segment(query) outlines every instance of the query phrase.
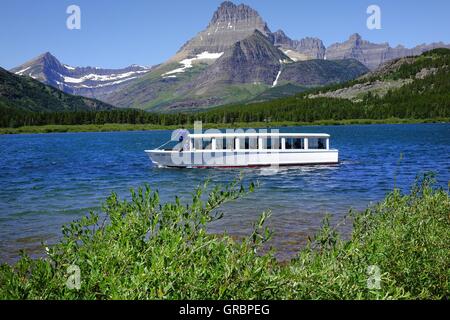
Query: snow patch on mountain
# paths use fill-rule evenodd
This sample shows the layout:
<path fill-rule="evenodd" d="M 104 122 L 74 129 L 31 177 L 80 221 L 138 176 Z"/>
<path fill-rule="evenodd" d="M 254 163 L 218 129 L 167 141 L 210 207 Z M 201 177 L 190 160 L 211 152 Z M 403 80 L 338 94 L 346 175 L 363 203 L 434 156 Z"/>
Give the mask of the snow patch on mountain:
<path fill-rule="evenodd" d="M 32 66 L 28 67 L 17 72 L 15 73 L 18 75 L 23 75 L 23 73 L 24 73 L 30 69 L 31 67 Z"/>
<path fill-rule="evenodd" d="M 282 72 L 281 70 L 280 70 L 277 75 L 275 81 L 273 83 L 272 87 L 273 87 L 277 86 L 279 78 Z"/>
<path fill-rule="evenodd" d="M 68 65 L 64 65 L 65 68 L 72 71 L 76 69 L 75 67 L 72 67 Z"/>
<path fill-rule="evenodd" d="M 66 83 L 82 83 L 86 81 L 93 81 L 108 82 L 132 77 L 137 74 L 147 73 L 149 71 L 147 70 L 143 70 L 141 71 L 133 71 L 120 74 L 101 75 L 95 74 L 90 74 L 77 78 L 61 75 L 64 79 L 65 84 Z"/>
<path fill-rule="evenodd" d="M 135 77 L 132 77 L 116 81 L 110 82 L 103 84 L 97 84 L 93 86 L 83 85 L 81 86 L 84 88 L 90 88 L 88 89 L 97 88 L 105 87 L 109 86 L 116 85 L 135 79 L 139 78 L 137 76 L 133 76 Z"/>
<path fill-rule="evenodd" d="M 83 84 L 79 80 L 81 79 L 70 78 L 69 80 L 71 81 L 67 81 L 67 77 L 64 78 L 64 82 L 56 81 L 54 82 L 60 86 L 62 86 L 69 87 L 68 83 L 75 83 L 79 85 L 71 86 L 81 89 L 81 88 L 86 89 L 91 89 L 102 88 L 106 87 L 120 84 L 138 78 L 137 76 L 133 76 L 135 77 L 131 77 L 124 79 L 106 83 L 100 84 L 89 85 Z M 79 81 L 77 82 L 72 82 L 74 81 Z"/>
<path fill-rule="evenodd" d="M 181 67 L 173 70 L 162 74 L 162 77 L 166 77 L 175 74 L 179 73 L 183 73 L 188 69 L 193 67 L 193 63 L 196 62 L 203 60 L 216 60 L 221 57 L 224 53 L 225 52 L 215 53 L 210 53 L 206 51 L 196 55 L 196 57 L 192 58 L 185 59 L 181 61 L 180 60 L 180 64 L 184 66 Z"/>

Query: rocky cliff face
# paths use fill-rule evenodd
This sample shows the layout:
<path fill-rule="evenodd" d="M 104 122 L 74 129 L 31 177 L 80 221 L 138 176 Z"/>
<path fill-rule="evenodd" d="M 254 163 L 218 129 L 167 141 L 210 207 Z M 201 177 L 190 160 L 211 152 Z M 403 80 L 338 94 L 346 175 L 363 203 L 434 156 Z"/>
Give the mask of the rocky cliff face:
<path fill-rule="evenodd" d="M 428 45 L 424 44 L 418 46 L 410 49 L 400 46 L 394 48 L 390 47 L 388 43 L 376 44 L 362 39 L 362 37 L 358 34 L 353 34 L 348 40 L 342 43 L 336 43 L 327 48 L 326 53 L 326 58 L 330 60 L 347 59 L 355 59 L 361 62 L 369 68 L 369 69 L 374 70 L 383 64 L 391 60 L 397 59 L 402 57 L 419 55 L 427 51 L 437 48 L 445 47 L 450 48 L 450 45 L 446 45 L 443 43 L 433 43 Z"/>
<path fill-rule="evenodd" d="M 295 48 L 296 50 L 297 51 L 306 55 L 312 59 L 324 59 L 326 49 L 323 43 L 320 39 L 316 38 L 306 37 L 306 38 L 299 40 Z"/>
<path fill-rule="evenodd" d="M 408 56 L 416 56 L 436 48 L 450 48 L 450 46 L 441 42 L 428 44 L 422 44 L 413 48 L 407 48 L 403 46 L 392 47 L 387 43 L 372 43 L 363 39 L 360 35 L 356 33 L 350 36 L 348 40 L 341 43 L 336 43 L 326 48 L 320 39 L 308 37 L 300 40 L 294 40 L 287 36 L 281 29 L 273 33 L 274 44 L 277 46 L 294 61 L 301 61 L 315 59 L 340 60 L 343 59 L 356 59 L 362 63 L 371 70 L 374 70 L 386 62 L 396 59 Z"/>
<path fill-rule="evenodd" d="M 195 87 L 208 86 L 214 86 L 214 84 L 219 82 L 223 83 L 232 84 L 256 83 L 263 84 L 272 85 L 276 78 L 277 74 L 280 70 L 282 64 L 288 62 L 289 58 L 279 50 L 273 46 L 271 41 L 263 34 L 256 29 L 252 35 L 245 39 L 237 42 L 227 49 L 222 57 L 213 65 L 202 73 L 195 82 Z"/>
<path fill-rule="evenodd" d="M 258 13 L 258 12 L 245 4 L 236 5 L 229 1 L 224 1 L 214 14 L 207 28 L 201 32 L 195 37 L 189 41 L 181 48 L 176 57 L 180 59 L 205 52 L 214 53 L 223 52 L 237 42 L 243 40 L 252 35 L 256 29 L 266 36 L 270 38 L 272 37 L 271 33 L 265 22 Z"/>
<path fill-rule="evenodd" d="M 275 45 L 280 47 L 283 51 L 286 54 L 294 61 L 304 60 L 319 59 L 324 59 L 325 55 L 326 49 L 323 43 L 320 39 L 316 38 L 307 37 L 300 40 L 293 40 L 286 35 L 282 30 L 277 30 L 273 35 Z"/>
<path fill-rule="evenodd" d="M 67 93 L 100 99 L 128 84 L 131 81 L 141 77 L 151 70 L 150 68 L 133 65 L 122 69 L 105 69 L 90 67 L 73 67 L 63 64 L 51 54 L 48 52 L 10 71 L 18 75 L 26 75 L 43 83 L 54 87 Z"/>
<path fill-rule="evenodd" d="M 273 33 L 274 45 L 277 46 L 281 47 L 294 49 L 296 46 L 296 41 L 293 40 L 285 34 L 283 30 L 277 30 L 277 31 Z"/>
<path fill-rule="evenodd" d="M 389 50 L 389 45 L 386 43 L 380 44 L 376 44 L 363 40 L 359 34 L 353 34 L 348 40 L 342 43 L 337 43 L 330 46 L 326 52 L 326 59 L 330 60 L 347 59 L 355 59 L 366 65 L 370 69 L 374 69 L 384 62 L 386 58 L 386 54 Z"/>
<path fill-rule="evenodd" d="M 278 82 L 280 83 L 292 83 L 303 86 L 320 86 L 339 83 L 352 80 L 368 72 L 368 68 L 358 61 L 353 59 L 335 60 L 337 61 L 315 59 L 313 60 L 301 61 L 285 65 L 279 77 Z"/>

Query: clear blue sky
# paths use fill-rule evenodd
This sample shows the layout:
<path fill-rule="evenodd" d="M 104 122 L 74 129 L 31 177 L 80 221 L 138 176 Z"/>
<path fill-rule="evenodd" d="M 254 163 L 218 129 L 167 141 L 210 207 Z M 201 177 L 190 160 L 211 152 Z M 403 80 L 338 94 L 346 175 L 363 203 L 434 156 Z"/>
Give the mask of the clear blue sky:
<path fill-rule="evenodd" d="M 217 0 L 56 0 L 0 0 L 0 66 L 8 69 L 18 65 L 46 51 L 50 51 L 63 62 L 75 66 L 96 66 L 114 68 L 123 67 L 131 64 L 150 65 L 161 63 L 171 56 L 188 40 L 207 25 L 214 11 L 222 1 Z M 282 28 L 290 37 L 298 39 L 307 36 L 313 36 L 321 38 L 327 46 L 335 42 L 346 40 L 351 33 L 359 32 L 365 39 L 375 42 L 388 42 L 392 45 L 403 44 L 409 47 L 426 42 L 443 41 L 450 44 L 450 0 L 430 0 L 426 1 L 410 0 L 313 0 L 246 0 L 242 2 L 254 7 L 267 22 L 272 31 Z M 82 29 L 69 31 L 66 27 L 66 8 L 73 3 L 82 8 Z M 368 30 L 366 26 L 366 9 L 371 4 L 380 5 L 382 12 L 382 30 Z"/>

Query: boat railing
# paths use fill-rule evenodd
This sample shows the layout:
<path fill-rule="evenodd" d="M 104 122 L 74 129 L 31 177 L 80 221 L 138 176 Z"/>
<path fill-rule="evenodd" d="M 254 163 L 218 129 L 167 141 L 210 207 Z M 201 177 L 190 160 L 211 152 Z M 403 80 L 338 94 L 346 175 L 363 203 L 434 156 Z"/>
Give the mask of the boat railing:
<path fill-rule="evenodd" d="M 170 140 L 154 150 L 169 151 L 254 151 L 269 150 L 273 151 L 282 150 L 330 150 L 330 135 L 326 134 L 233 134 L 219 134 L 215 135 L 205 134 L 189 134 L 186 139 L 187 144 L 180 145 L 181 141 Z M 171 143 L 177 143 L 178 148 L 164 148 Z"/>

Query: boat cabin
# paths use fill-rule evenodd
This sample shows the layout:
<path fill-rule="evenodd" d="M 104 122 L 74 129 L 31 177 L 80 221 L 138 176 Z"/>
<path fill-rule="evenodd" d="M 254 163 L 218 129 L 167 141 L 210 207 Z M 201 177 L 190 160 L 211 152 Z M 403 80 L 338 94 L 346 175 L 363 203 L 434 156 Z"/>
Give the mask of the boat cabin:
<path fill-rule="evenodd" d="M 189 144 L 188 150 L 182 151 L 199 151 L 203 150 L 216 151 L 251 151 L 274 150 L 278 151 L 283 150 L 330 150 L 330 135 L 326 134 L 292 134 L 288 133 L 282 134 L 271 134 L 267 133 L 259 134 L 255 133 L 249 134 L 237 134 L 191 134 L 188 136 Z"/>

